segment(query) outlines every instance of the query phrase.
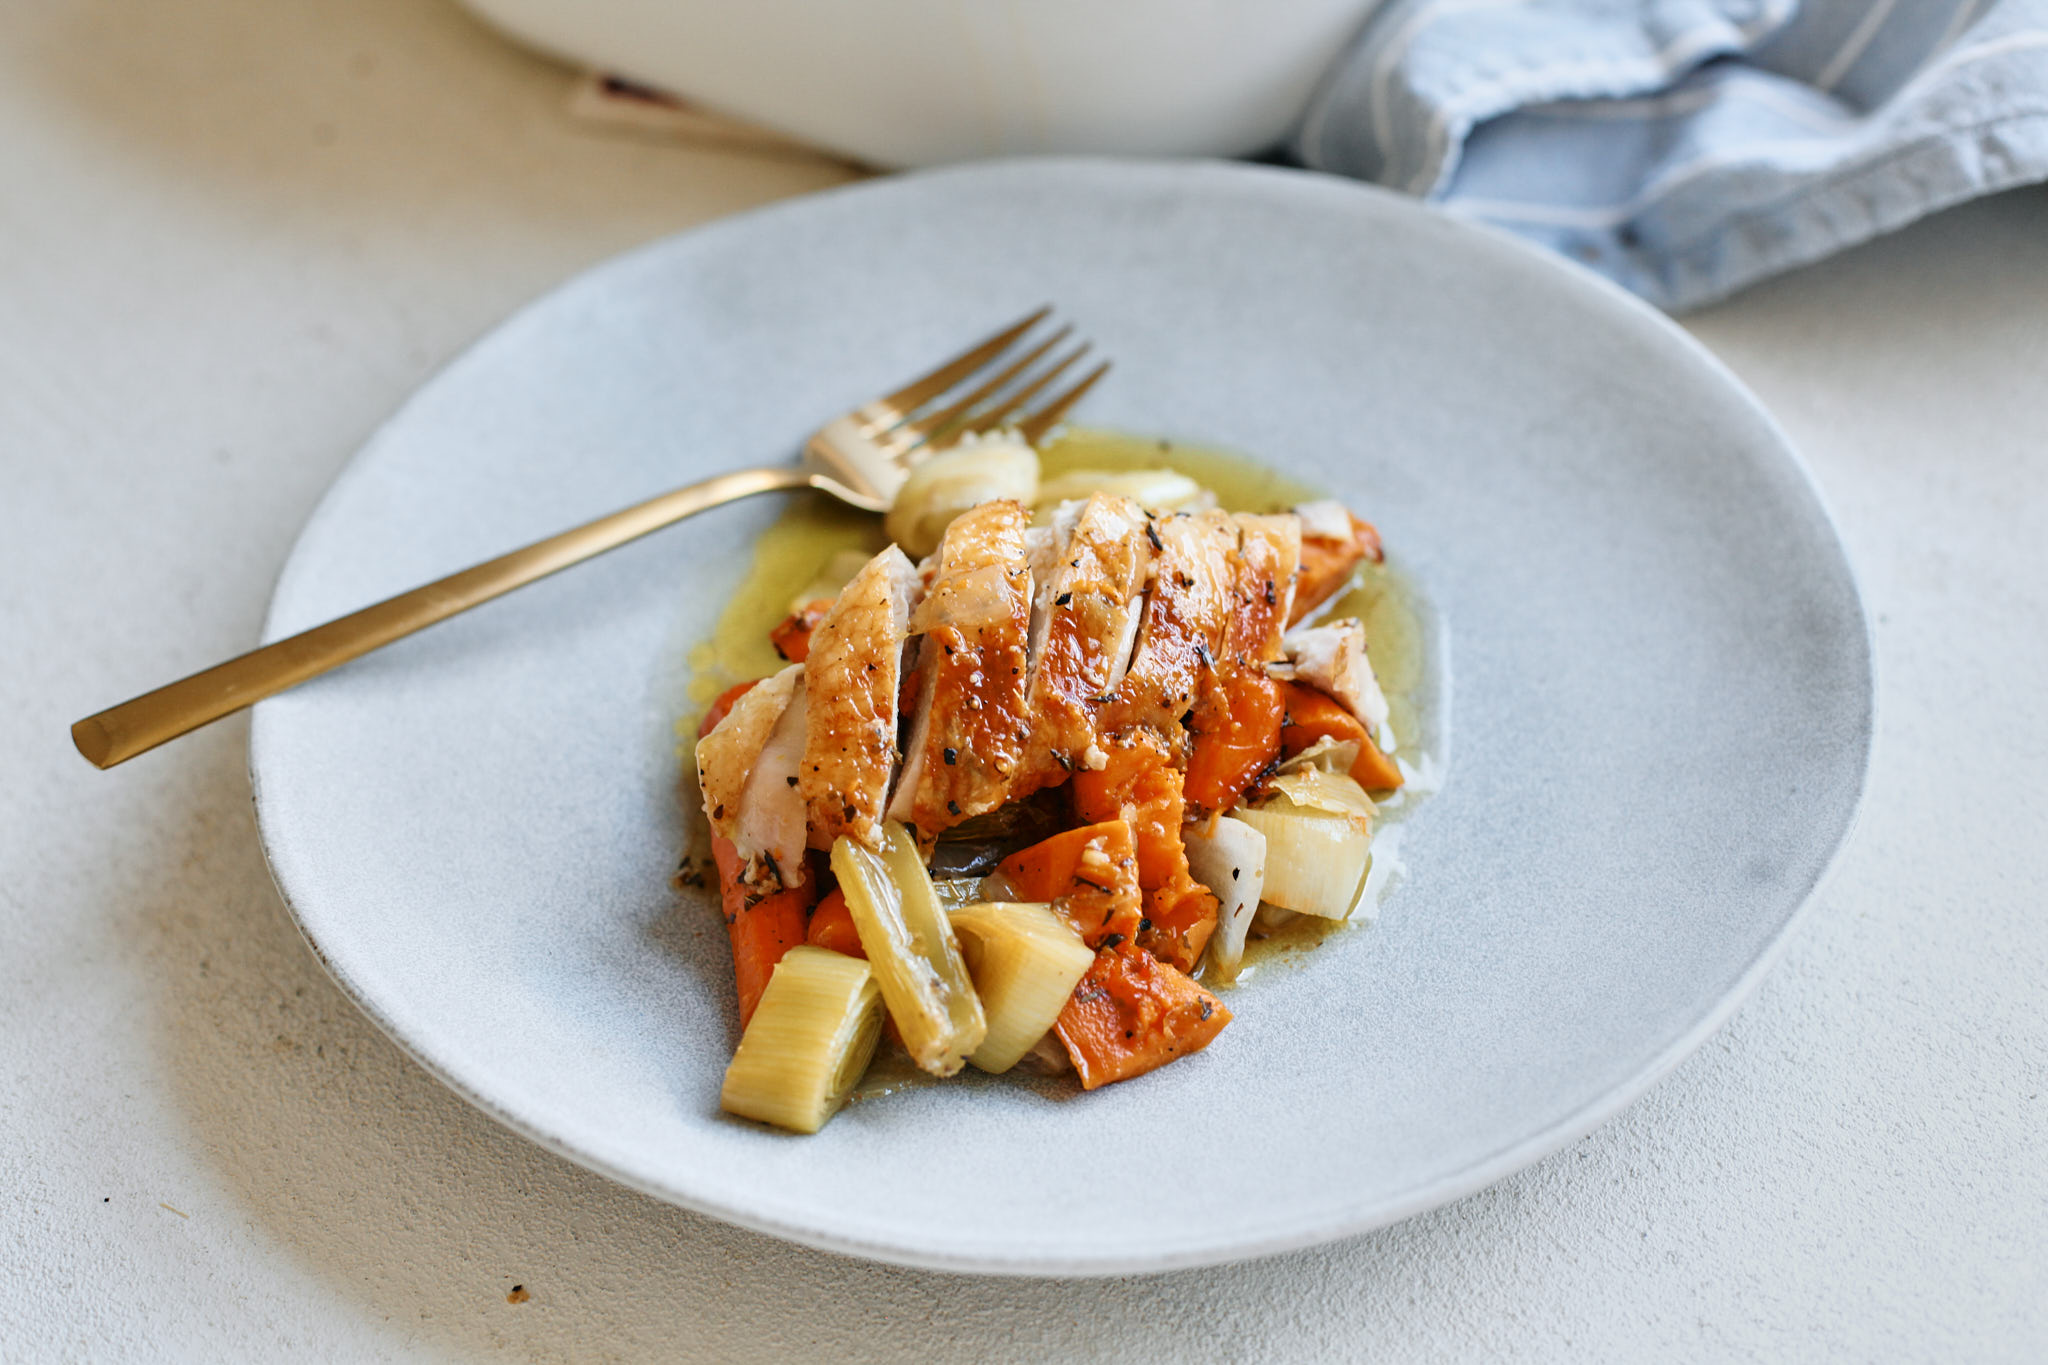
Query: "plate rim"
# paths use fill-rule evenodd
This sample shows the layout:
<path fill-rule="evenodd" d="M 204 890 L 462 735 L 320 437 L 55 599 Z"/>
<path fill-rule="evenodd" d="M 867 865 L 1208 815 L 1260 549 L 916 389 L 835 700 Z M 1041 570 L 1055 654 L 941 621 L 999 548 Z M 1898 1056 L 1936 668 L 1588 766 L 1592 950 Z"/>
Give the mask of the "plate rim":
<path fill-rule="evenodd" d="M 307 567 L 300 554 L 306 540 L 335 510 L 389 430 L 403 423 L 424 394 L 492 338 L 594 278 L 665 251 L 680 240 L 747 233 L 759 219 L 807 213 L 819 202 L 893 195 L 903 184 L 994 179 L 1116 167 L 1121 173 L 1200 181 L 1213 178 L 1265 184 L 1275 194 L 1366 196 L 1391 212 L 1427 218 L 1447 234 L 1470 234 L 1520 255 L 1524 264 L 1586 289 L 1639 324 L 1648 324 L 1706 369 L 1760 424 L 1807 494 L 1846 583 L 1856 622 L 1858 716 L 1853 779 L 1839 830 L 1792 905 L 1727 990 L 1693 1023 L 1631 1076 L 1537 1131 L 1379 1205 L 1295 1222 L 1282 1231 L 1229 1236 L 1148 1254 L 1072 1255 L 931 1249 L 763 1214 L 742 1203 L 665 1184 L 575 1144 L 512 1112 L 419 1050 L 378 1004 L 320 944 L 287 881 L 290 861 L 265 810 L 263 766 L 273 710 L 260 702 L 252 711 L 246 750 L 253 812 L 267 871 L 296 931 L 323 969 L 358 1010 L 404 1054 L 477 1111 L 561 1158 L 664 1203 L 814 1249 L 904 1267 L 949 1273 L 1036 1278 L 1157 1274 L 1273 1256 L 1364 1234 L 1459 1200 L 1551 1155 L 1626 1109 L 1703 1045 L 1750 997 L 1780 958 L 1832 875 L 1861 820 L 1868 790 L 1880 700 L 1873 624 L 1858 570 L 1835 514 L 1804 456 L 1770 411 L 1725 362 L 1671 318 L 1604 277 L 1492 226 L 1462 219 L 1393 191 L 1320 172 L 1215 160 L 1051 155 L 1000 158 L 876 177 L 760 205 L 658 237 L 570 273 L 495 320 L 419 379 L 344 461 L 296 532 L 266 603 L 261 640 L 278 639 L 285 601 Z"/>

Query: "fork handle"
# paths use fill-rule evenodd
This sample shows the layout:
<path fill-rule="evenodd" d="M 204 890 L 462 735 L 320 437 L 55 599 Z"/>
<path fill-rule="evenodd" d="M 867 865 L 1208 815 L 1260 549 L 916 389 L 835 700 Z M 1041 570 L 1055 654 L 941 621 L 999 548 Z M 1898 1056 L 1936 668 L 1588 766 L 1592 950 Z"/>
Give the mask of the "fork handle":
<path fill-rule="evenodd" d="M 87 760 L 104 770 L 426 627 L 705 510 L 761 493 L 810 487 L 837 492 L 833 481 L 791 465 L 735 472 L 682 487 L 262 647 L 78 721 L 70 728 L 75 746 Z"/>

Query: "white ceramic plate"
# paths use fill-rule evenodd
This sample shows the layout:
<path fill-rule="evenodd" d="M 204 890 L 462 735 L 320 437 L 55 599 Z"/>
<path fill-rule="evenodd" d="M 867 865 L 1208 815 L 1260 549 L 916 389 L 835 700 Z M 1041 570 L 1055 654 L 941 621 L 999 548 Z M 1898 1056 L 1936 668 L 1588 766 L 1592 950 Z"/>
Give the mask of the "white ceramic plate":
<path fill-rule="evenodd" d="M 309 523 L 280 581 L 267 631 L 274 637 L 707 472 L 790 457 L 806 430 L 1039 301 L 1054 300 L 1120 363 L 1085 411 L 1090 422 L 1235 446 L 1326 487 L 1369 515 L 1438 611 L 1437 665 L 1455 660 L 1448 782 L 1407 827 L 1407 876 L 1379 920 L 1233 995 L 1237 1020 L 1205 1054 L 1093 1095 L 981 1078 L 861 1104 L 807 1140 L 721 1117 L 715 1098 L 737 1032 L 721 924 L 709 904 L 669 889 L 681 842 L 671 741 L 688 645 L 705 635 L 774 505 L 729 508 L 507 599 L 260 706 L 250 758 L 265 848 L 290 909 L 334 977 L 390 1035 L 465 1098 L 548 1147 L 655 1196 L 815 1246 L 919 1265 L 1011 1273 L 1118 1273 L 1220 1261 L 1333 1239 L 1448 1201 L 1549 1153 L 1616 1111 L 1701 1042 L 1760 976 L 1844 835 L 1860 793 L 1872 713 L 1867 629 L 1838 541 L 1802 467 L 1759 405 L 1677 328 L 1591 276 L 1388 195 L 1301 174 L 1211 165 L 1047 161 L 997 164 L 872 183 L 720 222 L 608 263 L 517 314 L 422 389 L 351 463 Z"/>

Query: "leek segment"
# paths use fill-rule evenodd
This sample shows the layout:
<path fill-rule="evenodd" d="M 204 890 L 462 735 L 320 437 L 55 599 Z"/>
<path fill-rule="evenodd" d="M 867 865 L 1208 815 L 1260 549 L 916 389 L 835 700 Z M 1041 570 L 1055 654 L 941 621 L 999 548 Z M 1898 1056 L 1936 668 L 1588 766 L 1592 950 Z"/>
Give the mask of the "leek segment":
<path fill-rule="evenodd" d="M 886 1007 L 910 1055 L 923 1070 L 941 1077 L 955 1074 L 982 1043 L 987 1031 L 986 1019 L 955 936 L 910 834 L 899 822 L 882 825 L 883 851 L 879 854 L 844 835 L 835 840 L 830 860 Z"/>
<path fill-rule="evenodd" d="M 800 1133 L 816 1133 L 841 1106 L 870 1063 L 881 1033 L 883 1002 L 868 963 L 818 947 L 795 946 L 776 965 L 726 1073 L 719 1102 L 726 1111 Z"/>
<path fill-rule="evenodd" d="M 969 969 L 987 1017 L 987 1037 L 968 1060 L 979 1069 L 996 1075 L 1011 1069 L 1051 1028 L 1096 957 L 1059 915 L 1043 904 L 981 902 L 952 911 L 951 923 L 959 933 Z"/>
<path fill-rule="evenodd" d="M 1370 861 L 1372 803 L 1350 778 L 1309 769 L 1272 783 L 1281 792 L 1255 808 L 1240 808 L 1230 815 L 1257 830 L 1266 840 L 1265 880 L 1261 893 L 1263 901 L 1284 909 L 1331 919 L 1345 919 L 1357 903 Z"/>

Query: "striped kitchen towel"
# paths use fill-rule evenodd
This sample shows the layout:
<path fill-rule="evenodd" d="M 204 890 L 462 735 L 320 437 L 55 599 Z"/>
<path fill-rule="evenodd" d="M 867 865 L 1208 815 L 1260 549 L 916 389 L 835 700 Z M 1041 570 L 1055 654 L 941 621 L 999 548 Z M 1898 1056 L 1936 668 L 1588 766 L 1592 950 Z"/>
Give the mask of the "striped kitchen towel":
<path fill-rule="evenodd" d="M 1307 165 L 1400 188 L 1561 251 L 1669 310 L 1688 309 L 1976 195 L 2048 178 L 2048 0 L 1393 0 L 1376 11 L 1320 89 L 1297 131 L 1292 150 Z"/>

